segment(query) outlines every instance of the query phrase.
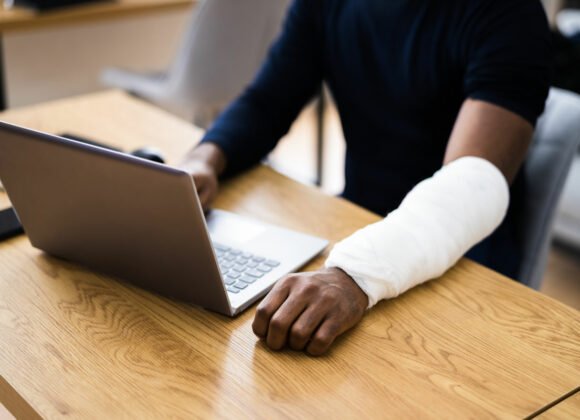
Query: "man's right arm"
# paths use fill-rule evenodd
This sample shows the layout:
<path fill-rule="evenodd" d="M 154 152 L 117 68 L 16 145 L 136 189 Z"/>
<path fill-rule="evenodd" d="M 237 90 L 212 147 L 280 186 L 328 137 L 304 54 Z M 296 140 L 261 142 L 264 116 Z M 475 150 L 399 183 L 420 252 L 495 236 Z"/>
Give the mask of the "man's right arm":
<path fill-rule="evenodd" d="M 215 191 L 203 193 L 204 186 L 217 189 L 217 177 L 223 173 L 231 174 L 238 172 L 258 163 L 274 148 L 278 141 L 288 130 L 291 124 L 307 101 L 315 94 L 322 80 L 322 29 L 321 2 L 308 0 L 295 0 L 289 9 L 281 35 L 272 47 L 265 62 L 252 84 L 220 116 L 204 137 L 201 144 L 187 154 L 181 166 L 192 173 L 203 205 L 207 207 L 215 195 Z"/>

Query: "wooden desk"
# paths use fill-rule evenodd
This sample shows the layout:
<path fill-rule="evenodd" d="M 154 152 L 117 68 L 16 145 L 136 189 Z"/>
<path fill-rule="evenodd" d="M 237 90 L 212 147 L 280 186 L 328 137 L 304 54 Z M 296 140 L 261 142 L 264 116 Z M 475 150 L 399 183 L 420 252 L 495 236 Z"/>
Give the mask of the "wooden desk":
<path fill-rule="evenodd" d="M 365 317 L 361 325 L 338 342 L 327 357 L 313 358 L 292 351 L 270 352 L 251 332 L 254 308 L 233 319 L 174 302 L 42 254 L 30 246 L 26 238 L 19 237 L 0 245 L 0 401 L 18 417 L 39 415 L 43 417 L 114 418 L 216 417 L 221 418 L 377 418 L 483 418 L 488 417 L 523 418 L 572 390 L 580 383 L 580 313 L 465 259 L 443 277 L 419 287 L 394 300 L 381 303 Z M 144 145 L 159 145 L 173 163 L 200 135 L 192 127 L 163 112 L 114 91 L 7 112 L 0 118 L 51 132 L 69 131 L 132 149 Z M 341 199 L 324 195 L 313 188 L 296 183 L 266 167 L 260 167 L 224 185 L 216 206 L 336 241 L 378 217 Z M 307 267 L 313 270 L 322 264 L 323 255 Z"/>
<path fill-rule="evenodd" d="M 4 9 L 0 7 L 0 34 L 11 31 L 31 30 L 51 26 L 118 18 L 148 13 L 154 13 L 191 8 L 197 0 L 111 0 L 94 3 L 75 5 L 51 11 L 38 12 L 31 9 L 21 8 Z M 6 100 L 3 58 L 2 39 L 0 36 L 0 110 L 4 110 L 7 105 Z"/>

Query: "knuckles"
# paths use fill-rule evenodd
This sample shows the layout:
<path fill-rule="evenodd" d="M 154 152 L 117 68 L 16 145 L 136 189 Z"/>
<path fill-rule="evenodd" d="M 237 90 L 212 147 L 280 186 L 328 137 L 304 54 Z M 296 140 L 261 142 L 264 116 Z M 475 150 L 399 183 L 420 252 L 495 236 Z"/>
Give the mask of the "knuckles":
<path fill-rule="evenodd" d="M 304 343 L 310 338 L 308 332 L 304 326 L 298 326 L 294 325 L 291 330 L 291 344 L 293 340 L 294 341 L 300 343 Z"/>
<path fill-rule="evenodd" d="M 298 276 L 294 274 L 289 274 L 279 280 L 274 287 L 277 290 L 281 290 L 289 288 L 293 283 L 295 283 L 296 279 Z"/>
<path fill-rule="evenodd" d="M 320 286 L 317 284 L 310 281 L 302 281 L 302 284 L 300 284 L 298 291 L 301 295 L 307 297 L 311 297 L 319 293 L 320 291 Z"/>
<path fill-rule="evenodd" d="M 319 356 L 323 354 L 327 351 L 330 346 L 332 342 L 332 338 L 324 335 L 317 335 L 311 342 L 307 349 L 308 353 L 313 356 Z"/>
<path fill-rule="evenodd" d="M 339 293 L 335 288 L 326 288 L 320 292 L 320 296 L 319 296 L 322 302 L 327 303 L 333 303 L 340 300 L 341 298 L 345 298 L 345 297 L 343 293 Z"/>
<path fill-rule="evenodd" d="M 266 320 L 269 318 L 271 311 L 267 306 L 260 306 L 256 309 L 256 313 L 255 318 L 261 320 Z"/>
<path fill-rule="evenodd" d="M 323 327 L 324 329 L 318 331 L 312 340 L 307 348 L 307 352 L 311 355 L 315 356 L 319 356 L 326 352 L 330 347 L 334 341 L 338 334 L 341 328 L 341 323 L 337 321 L 335 322 L 328 323 Z"/>
<path fill-rule="evenodd" d="M 326 325 L 326 331 L 323 335 L 324 340 L 325 339 L 332 340 L 337 336 L 341 326 L 340 323 L 336 322 L 332 322 Z"/>
<path fill-rule="evenodd" d="M 283 318 L 275 316 L 274 315 L 270 321 L 269 329 L 270 327 L 271 332 L 276 333 L 282 333 L 286 328 L 287 321 L 283 319 Z"/>

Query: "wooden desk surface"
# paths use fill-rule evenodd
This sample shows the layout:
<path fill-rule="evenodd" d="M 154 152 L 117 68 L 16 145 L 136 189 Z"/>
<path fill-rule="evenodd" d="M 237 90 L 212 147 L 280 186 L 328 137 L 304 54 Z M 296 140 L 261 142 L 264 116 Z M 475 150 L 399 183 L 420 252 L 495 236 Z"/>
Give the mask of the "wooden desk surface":
<path fill-rule="evenodd" d="M 51 11 L 39 12 L 26 8 L 0 9 L 0 32 L 22 30 L 68 23 L 81 23 L 87 21 L 112 18 L 138 14 L 190 8 L 196 0 L 110 0 L 101 2 L 77 5 Z"/>
<path fill-rule="evenodd" d="M 252 308 L 237 318 L 231 319 L 160 297 L 50 257 L 31 247 L 24 236 L 0 244 L 0 401 L 18 416 L 95 418 L 130 417 L 300 418 L 390 417 L 395 418 L 523 418 L 575 388 L 580 382 L 580 313 L 465 259 L 441 278 L 421 286 L 396 299 L 377 305 L 356 329 L 338 342 L 327 357 L 311 358 L 295 351 L 271 352 L 251 333 Z M 121 93 L 110 92 L 7 112 L 0 118 L 50 132 L 70 131 L 129 148 L 158 144 L 173 161 L 195 141 L 200 133 L 181 121 Z M 378 217 L 351 204 L 285 178 L 266 167 L 260 167 L 224 185 L 216 206 L 321 236 L 334 242 Z M 319 257 L 307 269 L 317 268 L 325 257 Z"/>

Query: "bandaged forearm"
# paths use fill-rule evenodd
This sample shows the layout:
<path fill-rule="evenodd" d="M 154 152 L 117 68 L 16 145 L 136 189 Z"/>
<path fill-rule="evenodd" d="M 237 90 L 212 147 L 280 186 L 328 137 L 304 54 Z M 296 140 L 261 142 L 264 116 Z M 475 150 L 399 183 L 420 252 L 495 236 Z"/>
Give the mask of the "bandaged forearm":
<path fill-rule="evenodd" d="M 451 267 L 473 246 L 492 233 L 500 224 L 506 213 L 509 202 L 509 189 L 503 174 L 489 161 L 475 157 L 463 157 L 444 166 L 430 178 L 423 181 L 410 191 L 397 209 L 389 214 L 385 219 L 365 227 L 335 245 L 326 262 L 326 267 L 339 267 L 351 277 L 369 297 L 369 309 L 382 299 L 392 298 L 421 283 L 440 276 Z"/>

